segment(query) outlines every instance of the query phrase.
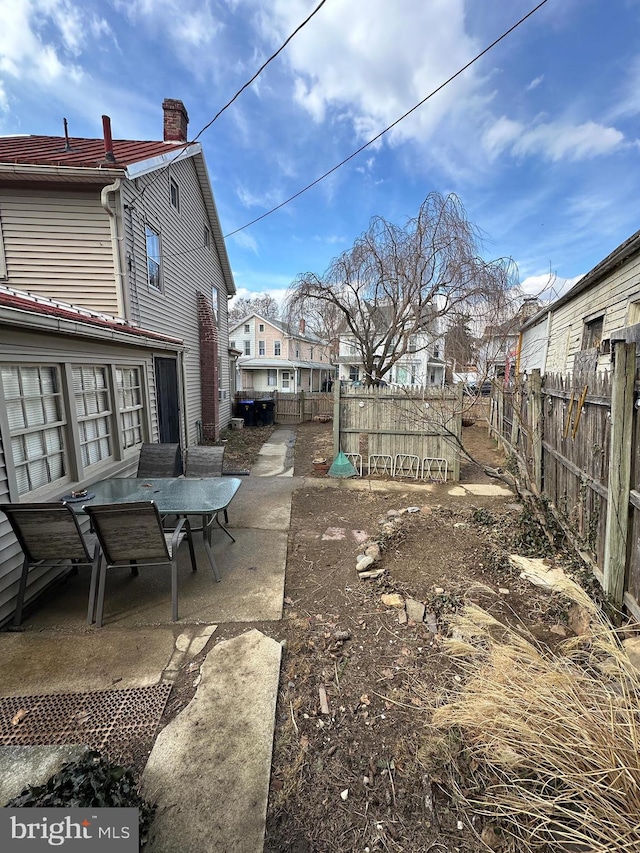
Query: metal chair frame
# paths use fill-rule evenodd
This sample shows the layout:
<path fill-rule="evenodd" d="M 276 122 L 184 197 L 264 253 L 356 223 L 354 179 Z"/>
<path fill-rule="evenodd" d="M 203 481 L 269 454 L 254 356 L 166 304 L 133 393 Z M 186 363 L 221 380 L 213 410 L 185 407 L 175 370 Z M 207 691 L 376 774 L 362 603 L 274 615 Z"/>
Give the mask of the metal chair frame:
<path fill-rule="evenodd" d="M 93 562 L 89 604 L 87 618 L 89 624 L 95 621 L 97 627 L 102 627 L 107 570 L 124 563 L 135 563 L 135 568 L 152 566 L 171 565 L 172 621 L 178 621 L 178 547 L 183 538 L 187 538 L 193 572 L 197 570 L 197 566 L 189 522 L 186 517 L 181 517 L 172 533 L 165 531 L 156 504 L 152 501 L 86 506 L 85 510 L 91 519 L 100 547 Z M 96 583 L 97 588 L 97 603 L 95 597 Z"/>
<path fill-rule="evenodd" d="M 90 543 L 83 534 L 76 515 L 70 507 L 62 503 L 24 503 L 20 504 L 0 504 L 0 511 L 6 515 L 24 555 L 13 624 L 18 627 L 21 623 L 29 571 L 32 567 L 48 564 L 60 564 L 68 560 L 76 570 L 82 565 L 93 565 L 98 547 L 97 541 L 94 546 L 94 556 L 90 552 Z"/>

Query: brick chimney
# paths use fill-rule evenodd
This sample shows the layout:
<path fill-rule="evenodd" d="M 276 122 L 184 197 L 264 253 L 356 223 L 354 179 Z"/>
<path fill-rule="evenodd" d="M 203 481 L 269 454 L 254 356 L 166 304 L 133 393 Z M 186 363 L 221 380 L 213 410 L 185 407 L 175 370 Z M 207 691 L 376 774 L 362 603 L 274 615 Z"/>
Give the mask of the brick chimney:
<path fill-rule="evenodd" d="M 163 101 L 164 121 L 164 135 L 163 137 L 165 142 L 187 142 L 187 130 L 189 118 L 185 106 L 181 100 L 167 98 Z"/>
<path fill-rule="evenodd" d="M 300 318 L 299 323 L 299 333 L 302 335 L 306 334 L 305 333 L 306 325 L 305 320 L 304 318 Z"/>

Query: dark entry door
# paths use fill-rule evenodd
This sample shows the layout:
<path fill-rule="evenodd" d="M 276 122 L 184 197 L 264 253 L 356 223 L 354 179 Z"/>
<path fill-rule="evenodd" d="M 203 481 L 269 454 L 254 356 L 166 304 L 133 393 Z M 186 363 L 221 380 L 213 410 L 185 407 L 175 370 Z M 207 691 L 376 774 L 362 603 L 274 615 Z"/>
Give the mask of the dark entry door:
<path fill-rule="evenodd" d="M 179 403 L 178 388 L 177 360 L 171 358 L 155 357 L 155 370 L 159 433 L 159 442 L 180 443 Z"/>

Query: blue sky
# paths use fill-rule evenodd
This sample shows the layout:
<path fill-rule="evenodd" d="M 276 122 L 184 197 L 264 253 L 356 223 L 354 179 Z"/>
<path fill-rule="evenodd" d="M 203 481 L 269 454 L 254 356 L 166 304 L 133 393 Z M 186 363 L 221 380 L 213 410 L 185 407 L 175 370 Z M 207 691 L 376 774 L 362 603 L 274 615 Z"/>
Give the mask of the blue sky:
<path fill-rule="evenodd" d="M 484 256 L 514 258 L 526 292 L 540 293 L 554 272 L 556 292 L 574 282 L 640 227 L 637 213 L 640 194 L 640 0 L 549 0 L 545 6 L 482 59 L 381 140 L 300 199 L 226 241 L 239 293 L 268 292 L 279 298 L 298 272 L 324 272 L 331 259 L 349 247 L 375 214 L 401 224 L 414 214 L 429 191 L 456 192 L 484 236 Z M 535 0 L 330 0 L 250 89 L 201 137 L 224 232 L 233 231 L 302 188 L 398 118 L 536 5 Z M 17 0 L 0 0 L 0 133 L 62 134 L 64 115 L 74 136 L 101 136 L 101 114 L 110 114 L 115 138 L 159 139 L 162 135 L 162 101 L 167 96 L 185 101 L 193 137 L 316 5 L 316 0 Z"/>

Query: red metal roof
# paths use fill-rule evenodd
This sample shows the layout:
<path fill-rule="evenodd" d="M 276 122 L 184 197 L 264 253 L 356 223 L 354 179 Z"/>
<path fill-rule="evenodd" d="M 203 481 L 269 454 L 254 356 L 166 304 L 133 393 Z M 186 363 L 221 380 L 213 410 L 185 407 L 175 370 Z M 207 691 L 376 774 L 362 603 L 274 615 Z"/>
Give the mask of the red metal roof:
<path fill-rule="evenodd" d="M 0 137 L 0 163 L 98 168 L 123 168 L 132 163 L 142 161 L 170 152 L 178 151 L 185 147 L 185 143 L 170 143 L 158 141 L 113 140 L 113 151 L 116 159 L 116 163 L 105 161 L 105 146 L 104 139 L 70 138 L 68 151 L 65 137 L 36 136 L 22 136 Z"/>
<path fill-rule="evenodd" d="M 2 288 L 0 292 L 0 307 L 12 308 L 38 315 L 56 317 L 96 327 L 120 332 L 140 337 L 150 338 L 174 344 L 183 343 L 180 339 L 152 331 L 128 325 L 113 318 L 73 306 L 63 306 L 43 297 L 22 293 L 15 292 Z"/>

